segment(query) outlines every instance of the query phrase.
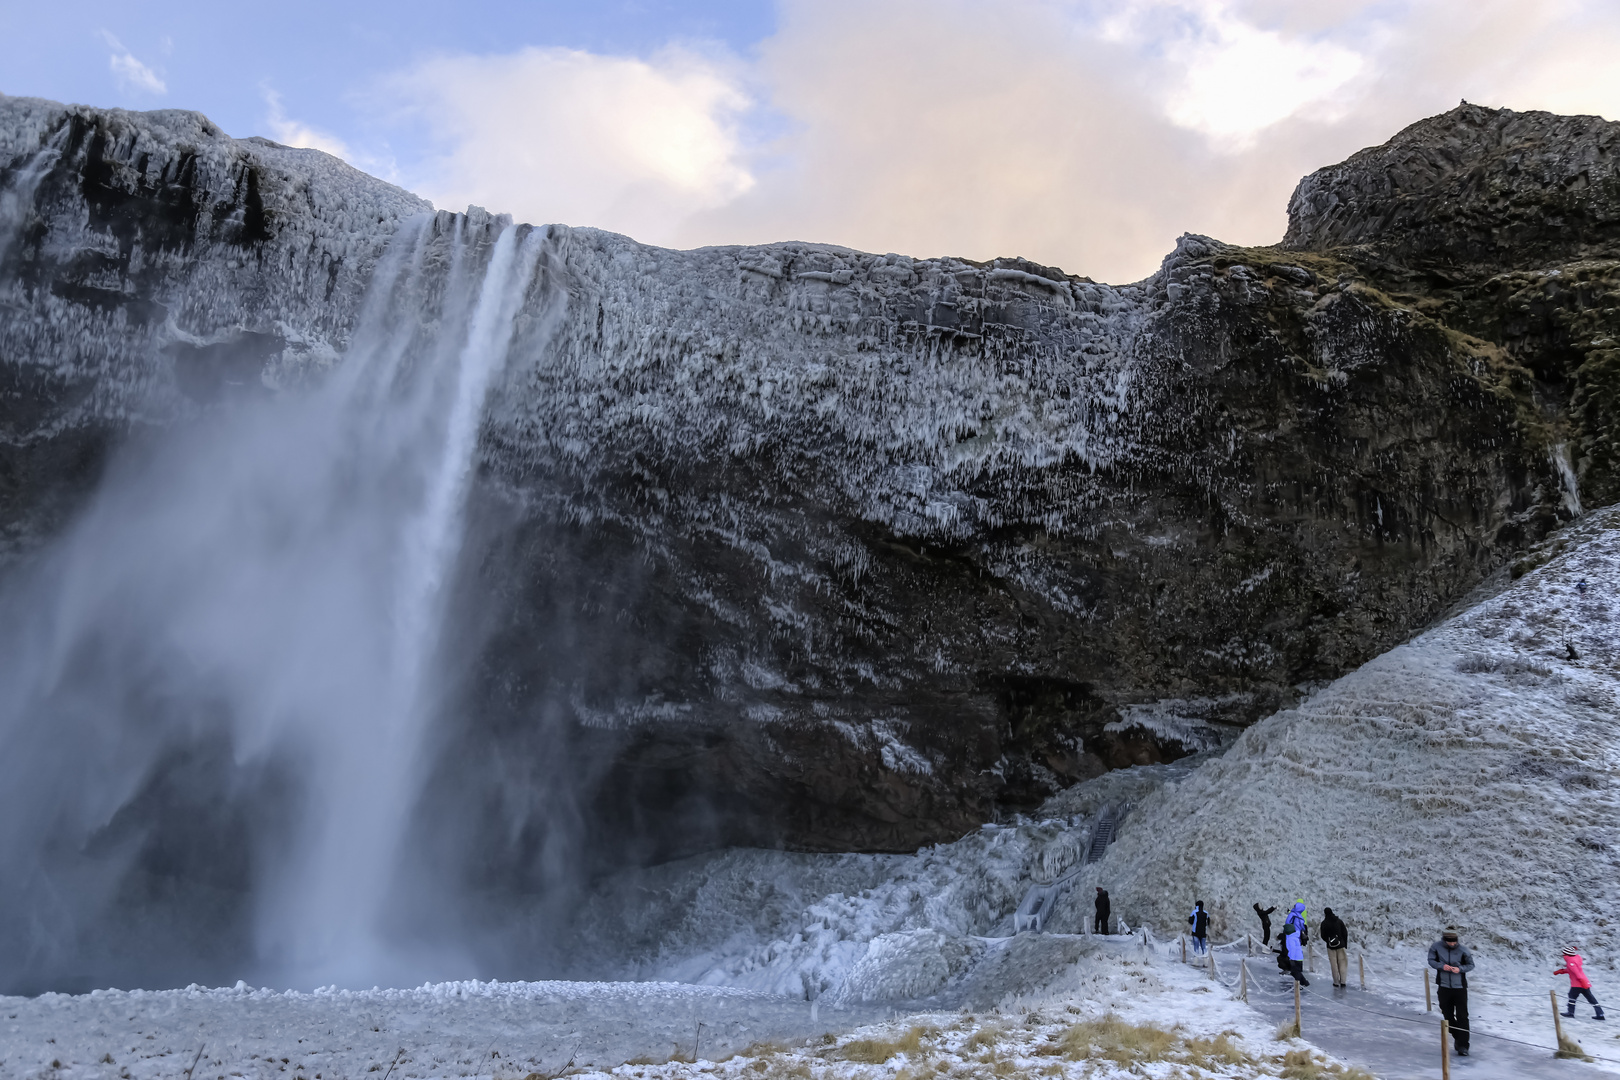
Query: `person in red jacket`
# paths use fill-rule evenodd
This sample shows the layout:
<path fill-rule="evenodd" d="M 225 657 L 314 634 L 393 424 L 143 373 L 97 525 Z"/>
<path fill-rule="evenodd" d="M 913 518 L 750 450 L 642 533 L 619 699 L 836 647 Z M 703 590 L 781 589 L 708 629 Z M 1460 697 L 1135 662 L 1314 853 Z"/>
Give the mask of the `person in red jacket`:
<path fill-rule="evenodd" d="M 1603 1009 L 1592 993 L 1590 981 L 1584 974 L 1582 958 L 1578 954 L 1577 948 L 1570 944 L 1562 949 L 1564 966 L 1554 970 L 1554 974 L 1567 974 L 1570 981 L 1567 1011 L 1562 1015 L 1574 1018 L 1576 1002 L 1583 995 L 1594 1008 L 1594 1020 L 1605 1020 Z"/>

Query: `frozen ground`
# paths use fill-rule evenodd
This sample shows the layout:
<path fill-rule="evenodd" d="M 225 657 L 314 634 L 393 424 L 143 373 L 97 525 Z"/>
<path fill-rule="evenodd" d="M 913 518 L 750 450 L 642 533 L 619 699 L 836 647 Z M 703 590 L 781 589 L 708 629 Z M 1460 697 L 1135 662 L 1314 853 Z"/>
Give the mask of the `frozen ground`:
<path fill-rule="evenodd" d="M 1126 1060 L 1111 1061 L 1106 1030 L 1092 1052 L 1072 1041 L 1065 1052 L 1059 1046 L 1073 1025 L 1107 1016 L 1178 1030 L 1131 1071 L 1153 1076 L 1240 1078 L 1280 1073 L 1283 1054 L 1306 1049 L 1302 1043 L 1277 1044 L 1271 1022 L 1235 1000 L 1202 972 L 1148 953 L 1138 941 L 1026 936 L 986 947 L 1012 951 L 1005 966 L 1024 969 L 1026 991 L 988 1007 L 937 1007 L 922 1011 L 836 1009 L 742 991 L 661 984 L 448 984 L 415 990 L 293 995 L 238 989 L 0 999 L 0 1075 L 33 1080 L 182 1077 L 195 1058 L 194 1077 L 345 1079 L 387 1073 L 402 1077 L 488 1077 L 509 1080 L 561 1072 L 572 1055 L 577 1072 L 631 1077 L 796 1075 L 842 1077 L 937 1071 L 965 1075 L 1103 1075 L 1130 1070 L 1132 1049 L 1114 1047 Z M 699 1021 L 704 1024 L 695 1065 L 690 1060 Z"/>
<path fill-rule="evenodd" d="M 0 997 L 0 1077 L 53 1078 L 179 1078 L 201 1049 L 194 1077 L 300 1077 L 333 1080 L 383 1071 L 398 1058 L 395 1075 L 404 1077 L 525 1076 L 531 1072 L 559 1072 L 569 1061 L 586 1068 L 610 1067 L 630 1059 L 691 1055 L 696 1039 L 701 1053 L 725 1057 L 759 1041 L 800 1039 L 870 1021 L 888 1010 L 842 1010 L 734 989 L 651 983 L 470 983 L 433 984 L 416 989 L 287 993 L 244 988 L 146 992 L 102 991 L 76 996 L 49 994 L 30 999 Z"/>
<path fill-rule="evenodd" d="M 1275 1037 L 1293 1008 L 1286 982 L 1260 958 L 1251 961 L 1247 1004 L 1236 1000 L 1239 949 L 1219 953 L 1217 971 L 1180 962 L 1176 941 L 1024 935 L 984 946 L 1001 957 L 1000 972 L 1023 972 L 1019 993 L 905 1009 L 840 1009 L 743 991 L 662 984 L 593 983 L 445 984 L 416 990 L 290 994 L 238 989 L 0 999 L 0 1075 L 27 1080 L 187 1077 L 253 1080 L 477 1077 L 495 1080 L 547 1079 L 565 1071 L 599 1080 L 800 1077 L 806 1080 L 1006 1076 L 1236 1080 L 1275 1076 L 1290 1080 L 1357 1080 L 1348 1066 L 1365 1066 L 1382 1078 L 1439 1077 L 1438 1020 L 1423 1010 L 1417 951 L 1374 953 L 1369 991 L 1333 991 L 1318 978 L 1303 1000 L 1306 1041 Z M 1523 969 L 1482 979 L 1475 995 L 1475 1055 L 1453 1063 L 1458 1080 L 1574 1080 L 1620 1071 L 1620 1039 L 1587 1018 L 1565 1023 L 1591 1054 L 1613 1058 L 1587 1063 L 1553 1060 L 1546 974 Z"/>

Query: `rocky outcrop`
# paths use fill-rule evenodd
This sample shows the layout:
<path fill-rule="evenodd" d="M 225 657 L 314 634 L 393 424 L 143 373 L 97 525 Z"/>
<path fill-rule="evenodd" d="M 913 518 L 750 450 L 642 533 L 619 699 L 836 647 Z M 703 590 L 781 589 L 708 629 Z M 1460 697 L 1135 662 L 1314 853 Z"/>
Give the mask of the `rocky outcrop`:
<path fill-rule="evenodd" d="M 1620 252 L 1620 125 L 1600 119 L 1464 106 L 1413 125 L 1387 143 L 1304 179 L 1290 202 L 1285 248 L 1336 254 L 1400 303 L 1473 340 L 1470 345 L 1528 385 L 1553 439 L 1569 455 L 1584 498 L 1591 506 L 1620 501 L 1620 351 L 1616 351 L 1617 256 Z"/>
<path fill-rule="evenodd" d="M 672 252 L 588 229 L 552 229 L 546 273 L 567 298 L 561 323 L 515 360 L 485 419 L 479 538 L 468 559 L 496 630 L 437 775 L 474 812 L 509 815 L 535 774 L 511 763 L 571 751 L 569 777 L 603 860 L 651 859 L 726 841 L 894 850 L 957 834 L 1005 806 L 1030 806 L 1068 782 L 1205 745 L 1398 643 L 1579 507 L 1581 488 L 1614 483 L 1600 380 L 1577 375 L 1607 348 L 1573 343 L 1613 321 L 1580 286 L 1534 295 L 1531 266 L 1554 243 L 1533 226 L 1499 232 L 1495 249 L 1439 229 L 1411 248 L 1401 206 L 1496 165 L 1506 126 L 1542 148 L 1522 190 L 1553 189 L 1576 164 L 1600 187 L 1591 157 L 1612 125 L 1464 110 L 1419 125 L 1377 154 L 1421 157 L 1415 133 L 1444 145 L 1454 167 L 1395 171 L 1364 155 L 1302 184 L 1284 247 L 1248 250 L 1189 235 L 1146 282 L 1114 288 L 1021 260 L 919 260 L 803 243 Z M 343 346 L 368 275 L 397 222 L 424 204 L 313 152 L 228 140 L 193 114 L 121 114 L 0 99 L 0 180 L 22 193 L 19 239 L 0 255 L 0 376 L 9 384 L 3 437 L 10 485 L 0 522 L 11 537 L 38 537 L 130 424 L 172 421 L 223 393 L 259 392 L 318 371 Z M 480 864 L 529 860 L 544 822 L 504 829 Z M 1524 298 L 1519 322 L 1484 302 L 1506 273 Z M 1436 252 L 1458 245 L 1486 260 L 1465 273 L 1439 270 Z M 1579 244 L 1583 268 L 1611 241 L 1594 216 Z M 1484 201 L 1452 232 L 1488 221 Z"/>
<path fill-rule="evenodd" d="M 0 96 L 0 560 L 27 549 L 54 532 L 97 476 L 113 442 L 135 427 L 172 422 L 231 393 L 258 393 L 331 365 L 345 344 L 375 262 L 404 219 L 431 206 L 317 151 L 289 149 L 261 139 L 233 140 L 197 113 L 174 111 L 136 114 Z"/>

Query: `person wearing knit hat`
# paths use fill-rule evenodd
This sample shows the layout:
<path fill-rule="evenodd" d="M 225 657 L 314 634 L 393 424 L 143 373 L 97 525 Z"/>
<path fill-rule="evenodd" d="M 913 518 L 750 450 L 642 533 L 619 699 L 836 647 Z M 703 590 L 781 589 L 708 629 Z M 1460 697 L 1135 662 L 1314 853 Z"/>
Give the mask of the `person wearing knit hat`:
<path fill-rule="evenodd" d="M 1576 1002 L 1583 995 L 1594 1009 L 1594 1020 L 1605 1020 L 1603 1008 L 1596 1000 L 1591 989 L 1590 979 L 1584 974 L 1583 962 L 1575 945 L 1571 944 L 1563 947 L 1563 966 L 1554 970 L 1554 974 L 1567 974 L 1570 981 L 1567 1010 L 1563 1015 L 1570 1018 L 1574 1018 Z"/>

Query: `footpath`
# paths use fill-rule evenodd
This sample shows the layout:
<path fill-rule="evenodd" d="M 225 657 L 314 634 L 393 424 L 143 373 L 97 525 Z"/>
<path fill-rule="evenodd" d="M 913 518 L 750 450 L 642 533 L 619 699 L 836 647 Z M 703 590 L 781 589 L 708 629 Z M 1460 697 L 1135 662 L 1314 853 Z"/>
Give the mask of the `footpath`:
<path fill-rule="evenodd" d="M 1351 958 L 1348 988 L 1334 988 L 1319 950 L 1316 973 L 1308 973 L 1311 985 L 1300 993 L 1301 1037 L 1342 1061 L 1365 1068 L 1384 1080 L 1443 1080 L 1441 1017 L 1437 1004 L 1430 1012 L 1421 997 L 1423 970 L 1415 966 L 1402 973 L 1375 971 Z M 1620 1075 L 1620 1024 L 1585 1019 L 1561 1019 L 1564 1035 L 1578 1042 L 1590 1059 L 1557 1058 L 1552 1000 L 1546 992 L 1497 990 L 1477 978 L 1469 993 L 1471 1044 L 1467 1058 L 1451 1054 L 1446 1064 L 1455 1080 L 1578 1080 Z M 1279 972 L 1269 951 L 1248 956 L 1249 940 L 1212 946 L 1215 962 L 1210 976 L 1279 1027 L 1295 1019 L 1293 979 Z M 1153 942 L 1154 950 L 1173 961 L 1181 958 L 1181 941 Z M 1209 957 L 1194 957 L 1188 949 L 1187 961 L 1208 969 Z M 1360 987 L 1364 969 L 1367 989 Z"/>

